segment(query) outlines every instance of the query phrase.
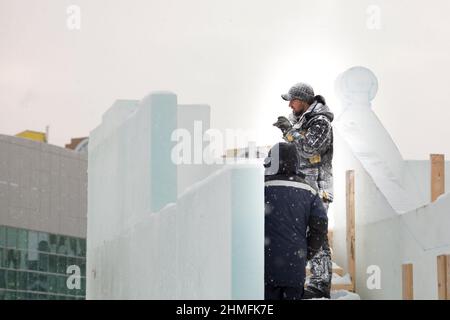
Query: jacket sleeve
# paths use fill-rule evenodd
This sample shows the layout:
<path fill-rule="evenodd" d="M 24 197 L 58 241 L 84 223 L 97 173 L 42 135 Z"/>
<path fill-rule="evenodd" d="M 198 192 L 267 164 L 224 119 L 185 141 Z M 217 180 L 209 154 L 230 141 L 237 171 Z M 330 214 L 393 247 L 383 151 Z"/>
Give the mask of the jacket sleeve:
<path fill-rule="evenodd" d="M 328 220 L 325 208 L 320 197 L 316 195 L 311 205 L 311 209 L 310 214 L 308 228 L 309 226 L 309 230 L 307 240 L 307 253 L 308 259 L 315 255 L 322 246 L 327 236 L 328 230 Z"/>
<path fill-rule="evenodd" d="M 331 141 L 331 136 L 332 132 L 331 127 L 331 123 L 327 120 L 321 117 L 317 117 L 319 118 L 312 120 L 311 124 L 308 127 L 305 132 L 300 132 L 300 137 L 293 142 L 297 144 L 298 149 L 302 156 L 306 158 L 310 158 L 314 156 L 319 155 L 326 151 L 330 145 Z"/>

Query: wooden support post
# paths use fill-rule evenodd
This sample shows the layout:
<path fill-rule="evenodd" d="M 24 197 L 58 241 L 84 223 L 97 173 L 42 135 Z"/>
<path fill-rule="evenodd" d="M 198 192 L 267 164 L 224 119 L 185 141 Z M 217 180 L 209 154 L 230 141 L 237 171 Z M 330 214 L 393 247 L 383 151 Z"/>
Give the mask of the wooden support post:
<path fill-rule="evenodd" d="M 333 244 L 333 230 L 329 230 L 328 233 L 328 243 L 331 250 L 333 252 L 334 249 Z"/>
<path fill-rule="evenodd" d="M 402 289 L 403 287 L 402 294 L 403 300 L 412 300 L 414 299 L 413 286 L 413 265 L 411 264 L 403 264 L 402 267 Z"/>
<path fill-rule="evenodd" d="M 445 192 L 445 160 L 444 155 L 440 154 L 430 154 L 431 172 L 431 202 L 435 201 L 439 196 Z"/>
<path fill-rule="evenodd" d="M 346 238 L 347 250 L 348 270 L 354 289 L 356 289 L 355 264 L 355 196 L 354 175 L 354 171 L 349 169 L 346 173 Z"/>
<path fill-rule="evenodd" d="M 441 255 L 437 257 L 437 269 L 438 291 L 438 300 L 450 300 L 450 255 Z"/>

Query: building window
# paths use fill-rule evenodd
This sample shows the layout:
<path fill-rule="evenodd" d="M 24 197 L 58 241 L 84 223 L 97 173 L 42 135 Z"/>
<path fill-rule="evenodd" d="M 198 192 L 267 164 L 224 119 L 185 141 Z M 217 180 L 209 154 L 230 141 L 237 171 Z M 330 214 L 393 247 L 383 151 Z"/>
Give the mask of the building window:
<path fill-rule="evenodd" d="M 4 249 L 0 247 L 0 268 L 6 267 L 6 253 L 5 249 Z"/>
<path fill-rule="evenodd" d="M 49 248 L 51 253 L 57 253 L 57 235 L 55 235 L 51 234 L 49 237 Z"/>
<path fill-rule="evenodd" d="M 7 237 L 6 238 L 7 240 L 6 247 L 11 248 L 16 248 L 17 244 L 17 230 L 14 228 L 7 228 L 6 233 Z"/>
<path fill-rule="evenodd" d="M 29 231 L 28 234 L 28 250 L 31 251 L 38 251 L 38 233 L 34 231 Z"/>
<path fill-rule="evenodd" d="M 40 232 L 38 235 L 38 251 L 45 252 L 49 252 L 49 235 L 46 233 Z"/>
<path fill-rule="evenodd" d="M 85 256 L 86 250 L 86 241 L 83 239 L 22 229 L 0 226 L 0 299 L 48 299 L 57 300 L 84 299 L 86 282 L 85 276 L 86 262 Z M 66 282 L 69 277 L 66 273 L 68 265 L 76 265 L 80 267 L 81 273 L 81 289 L 68 290 Z"/>
<path fill-rule="evenodd" d="M 6 228 L 2 226 L 0 226 L 0 247 L 6 247 Z"/>
<path fill-rule="evenodd" d="M 60 254 L 66 255 L 68 251 L 67 249 L 67 245 L 66 240 L 67 242 L 67 237 L 65 236 L 58 236 L 58 242 L 57 253 Z"/>
<path fill-rule="evenodd" d="M 39 253 L 38 264 L 38 270 L 43 272 L 47 272 L 49 268 L 49 258 L 47 254 L 45 253 Z"/>
<path fill-rule="evenodd" d="M 18 249 L 27 250 L 28 246 L 28 234 L 27 230 L 19 229 L 17 233 L 17 247 Z"/>
<path fill-rule="evenodd" d="M 6 288 L 6 271 L 2 269 L 0 269 L 0 290 L 2 290 L 2 288 Z"/>
<path fill-rule="evenodd" d="M 6 289 L 16 290 L 16 271 L 8 270 L 6 272 Z"/>
<path fill-rule="evenodd" d="M 21 271 L 22 272 L 17 272 L 17 288 L 18 290 L 27 291 L 28 287 L 28 277 L 27 272 Z"/>
<path fill-rule="evenodd" d="M 57 257 L 58 256 L 50 254 L 52 255 L 49 255 L 49 272 L 52 273 L 57 273 Z"/>

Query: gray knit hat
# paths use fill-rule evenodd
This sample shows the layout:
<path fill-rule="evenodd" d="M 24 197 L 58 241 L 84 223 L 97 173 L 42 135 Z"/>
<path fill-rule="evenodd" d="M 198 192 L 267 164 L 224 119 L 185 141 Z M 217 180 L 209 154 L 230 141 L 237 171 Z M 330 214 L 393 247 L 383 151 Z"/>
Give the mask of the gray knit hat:
<path fill-rule="evenodd" d="M 298 99 L 306 102 L 311 104 L 314 100 L 315 95 L 314 92 L 313 88 L 309 85 L 305 83 L 297 83 L 289 89 L 288 93 L 280 95 L 285 101 L 290 101 L 294 99 Z"/>

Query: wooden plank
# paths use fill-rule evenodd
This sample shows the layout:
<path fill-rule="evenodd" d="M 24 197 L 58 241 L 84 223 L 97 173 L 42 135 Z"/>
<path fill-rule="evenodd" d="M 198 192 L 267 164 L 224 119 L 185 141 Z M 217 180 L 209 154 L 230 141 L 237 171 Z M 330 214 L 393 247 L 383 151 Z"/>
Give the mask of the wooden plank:
<path fill-rule="evenodd" d="M 328 232 L 328 240 L 329 246 L 331 250 L 332 253 L 334 249 L 333 244 L 333 232 L 334 231 L 330 230 Z"/>
<path fill-rule="evenodd" d="M 403 300 L 412 300 L 414 299 L 413 286 L 413 265 L 411 264 L 403 264 L 402 267 L 402 294 Z"/>
<path fill-rule="evenodd" d="M 344 274 L 344 270 L 340 267 L 336 267 L 332 268 L 332 273 L 334 273 L 342 277 L 343 277 L 345 273 Z"/>
<path fill-rule="evenodd" d="M 354 288 L 355 289 L 353 284 L 332 284 L 331 289 L 333 291 L 341 290 L 345 290 L 349 291 L 354 292 Z"/>
<path fill-rule="evenodd" d="M 450 300 L 450 255 L 441 255 L 437 257 L 437 270 L 438 292 L 438 300 Z"/>
<path fill-rule="evenodd" d="M 236 153 L 236 149 L 228 149 L 227 151 L 226 149 L 225 157 L 230 158 L 235 157 Z"/>
<path fill-rule="evenodd" d="M 445 192 L 445 160 L 444 155 L 440 154 L 430 154 L 431 172 L 431 201 L 433 202 L 441 195 Z"/>
<path fill-rule="evenodd" d="M 346 173 L 346 239 L 347 249 L 348 271 L 354 288 L 356 288 L 355 265 L 355 196 L 354 175 L 354 171 L 349 169 Z"/>

